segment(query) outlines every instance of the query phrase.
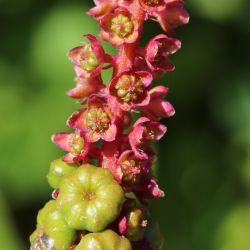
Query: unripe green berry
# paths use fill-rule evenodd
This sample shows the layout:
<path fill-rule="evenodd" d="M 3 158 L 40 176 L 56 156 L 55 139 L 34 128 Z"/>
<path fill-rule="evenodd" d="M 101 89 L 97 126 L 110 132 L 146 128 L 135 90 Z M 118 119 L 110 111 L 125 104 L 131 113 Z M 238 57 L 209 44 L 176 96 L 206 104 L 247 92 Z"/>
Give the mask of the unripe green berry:
<path fill-rule="evenodd" d="M 99 233 L 90 233 L 83 237 L 80 242 L 76 247 L 74 250 L 132 250 L 132 247 L 128 239 L 125 238 L 120 236 L 113 231 L 111 230 L 106 230 L 106 231 Z"/>
<path fill-rule="evenodd" d="M 48 181 L 51 187 L 56 188 L 58 188 L 60 184 L 62 178 L 70 173 L 75 170 L 78 165 L 76 164 L 70 164 L 65 162 L 61 159 L 58 159 L 51 162 L 49 172 L 47 176 Z"/>
<path fill-rule="evenodd" d="M 141 240 L 144 236 L 145 231 L 147 226 L 146 214 L 145 209 L 137 207 L 128 212 L 127 216 L 127 224 L 126 237 L 131 240 L 134 241 Z"/>
<path fill-rule="evenodd" d="M 57 199 L 61 208 L 60 208 L 65 217 L 66 220 L 71 227 L 77 230 L 85 230 L 93 232 L 102 231 L 105 227 L 116 219 L 120 212 L 121 206 L 124 200 L 124 193 L 121 187 L 114 179 L 111 173 L 108 169 L 93 166 L 88 164 L 84 164 L 78 168 L 73 172 L 62 179 L 60 186 L 60 192 Z"/>
<path fill-rule="evenodd" d="M 30 249 L 33 250 L 49 250 L 47 249 L 62 250 L 67 249 L 74 241 L 76 236 L 76 232 L 68 226 L 61 212 L 58 210 L 56 201 L 52 200 L 52 201 L 47 202 L 43 209 L 40 210 L 37 217 L 37 227 L 30 237 L 31 246 Z"/>

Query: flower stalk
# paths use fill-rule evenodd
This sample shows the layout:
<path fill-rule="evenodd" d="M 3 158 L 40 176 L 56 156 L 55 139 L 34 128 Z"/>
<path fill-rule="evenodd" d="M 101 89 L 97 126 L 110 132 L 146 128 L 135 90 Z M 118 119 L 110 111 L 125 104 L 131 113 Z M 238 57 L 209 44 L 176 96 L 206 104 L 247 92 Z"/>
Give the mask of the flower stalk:
<path fill-rule="evenodd" d="M 109 249 L 126 250 L 132 249 L 139 250 L 159 250 L 163 244 L 159 235 L 154 238 L 158 231 L 158 227 L 151 217 L 147 207 L 149 200 L 164 197 L 164 192 L 159 188 L 157 180 L 152 171 L 152 165 L 156 157 L 151 145 L 162 138 L 167 130 L 166 126 L 160 123 L 161 118 L 169 118 L 175 114 L 174 107 L 164 98 L 170 90 L 163 85 L 153 86 L 153 79 L 161 76 L 166 72 L 173 71 L 175 67 L 168 57 L 180 49 L 181 43 L 178 39 L 168 36 L 173 33 L 175 28 L 188 22 L 189 16 L 183 7 L 184 0 L 94 0 L 96 6 L 89 10 L 88 14 L 98 21 L 101 29 L 100 37 L 118 48 L 118 55 L 110 55 L 106 54 L 100 42 L 95 36 L 88 34 L 84 36 L 84 41 L 81 45 L 71 49 L 68 55 L 73 64 L 76 75 L 76 86 L 67 93 L 69 97 L 76 99 L 83 106 L 69 117 L 67 124 L 73 131 L 67 132 L 60 132 L 52 135 L 52 141 L 67 153 L 62 158 L 52 162 L 48 175 L 48 181 L 53 189 L 52 198 L 39 212 L 37 220 L 37 228 L 30 238 L 32 250 L 53 249 L 60 250 Z M 144 22 L 149 19 L 158 21 L 163 29 L 168 34 L 160 34 L 151 39 L 145 47 L 141 47 L 140 41 L 143 34 L 143 28 Z M 112 67 L 113 73 L 109 83 L 104 83 L 101 76 L 102 71 Z"/>

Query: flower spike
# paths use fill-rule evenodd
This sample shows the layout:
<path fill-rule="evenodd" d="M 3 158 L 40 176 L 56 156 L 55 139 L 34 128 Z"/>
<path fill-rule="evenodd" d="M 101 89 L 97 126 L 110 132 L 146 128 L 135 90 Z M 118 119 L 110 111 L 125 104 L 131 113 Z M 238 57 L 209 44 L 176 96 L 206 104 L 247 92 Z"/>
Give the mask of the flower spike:
<path fill-rule="evenodd" d="M 167 127 L 161 123 L 161 119 L 172 117 L 175 113 L 174 107 L 165 97 L 169 92 L 169 88 L 153 83 L 154 78 L 174 70 L 175 66 L 170 60 L 170 56 L 181 48 L 181 40 L 168 36 L 179 26 L 185 24 L 189 21 L 189 15 L 184 8 L 184 0 L 94 0 L 95 5 L 87 13 L 98 22 L 100 29 L 100 37 L 117 48 L 118 52 L 115 56 L 107 54 L 98 38 L 91 34 L 86 34 L 82 43 L 69 51 L 68 58 L 72 62 L 75 73 L 75 86 L 67 92 L 68 96 L 76 100 L 80 107 L 67 119 L 67 124 L 73 131 L 55 133 L 52 137 L 52 141 L 67 154 L 51 162 L 47 178 L 48 182 L 52 189 L 52 198 L 38 214 L 36 231 L 30 236 L 31 250 L 47 249 L 64 250 L 92 250 L 96 249 L 105 250 L 160 250 L 162 245 L 162 238 L 157 225 L 150 216 L 148 206 L 149 200 L 165 197 L 165 193 L 160 187 L 152 167 L 157 157 L 152 148 L 153 143 L 160 140 L 166 133 Z M 167 34 L 159 34 L 152 38 L 142 48 L 140 40 L 143 34 L 143 25 L 148 19 L 156 20 Z M 109 82 L 105 83 L 102 78 L 103 71 L 109 68 L 113 71 Z"/>

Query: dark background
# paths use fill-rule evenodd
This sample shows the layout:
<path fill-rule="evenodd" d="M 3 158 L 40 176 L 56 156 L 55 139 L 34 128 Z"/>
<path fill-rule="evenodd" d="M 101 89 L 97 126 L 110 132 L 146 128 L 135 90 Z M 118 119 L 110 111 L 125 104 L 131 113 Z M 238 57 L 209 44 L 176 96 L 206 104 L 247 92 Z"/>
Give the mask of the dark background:
<path fill-rule="evenodd" d="M 168 128 L 168 134 L 158 145 L 158 159 L 157 168 L 160 184 L 166 193 L 166 198 L 151 203 L 152 214 L 159 222 L 166 241 L 164 249 L 173 250 L 248 250 L 250 245 L 250 71 L 250 43 L 249 0 L 192 0 L 187 2 L 186 7 L 191 15 L 190 25 L 178 29 L 176 36 L 183 41 L 182 51 L 171 57 L 176 66 L 176 71 L 168 74 L 162 79 L 157 79 L 156 83 L 166 84 L 171 90 L 168 96 L 176 108 L 177 113 L 173 118 L 164 121 Z M 34 230 L 37 211 L 50 197 L 50 189 L 46 180 L 46 174 L 51 160 L 58 158 L 63 153 L 50 142 L 50 134 L 67 129 L 65 123 L 68 116 L 78 107 L 73 100 L 66 97 L 65 92 L 74 86 L 72 65 L 66 58 L 67 51 L 79 43 L 81 34 L 90 33 L 97 35 L 98 31 L 97 23 L 84 13 L 92 5 L 92 1 L 76 0 L 68 1 L 0 0 L 0 22 L 1 26 L 0 55 L 0 112 L 1 116 L 0 131 L 0 248 L 6 250 L 19 250 L 28 249 L 28 236 Z M 154 35 L 161 32 L 158 24 L 150 22 L 145 25 L 145 42 Z M 113 48 L 105 46 L 110 53 L 116 53 Z"/>

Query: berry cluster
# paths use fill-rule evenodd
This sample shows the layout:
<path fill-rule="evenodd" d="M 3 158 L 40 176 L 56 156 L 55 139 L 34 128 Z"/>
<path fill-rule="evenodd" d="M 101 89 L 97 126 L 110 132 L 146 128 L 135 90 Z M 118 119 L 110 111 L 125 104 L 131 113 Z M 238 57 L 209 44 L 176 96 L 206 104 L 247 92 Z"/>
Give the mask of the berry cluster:
<path fill-rule="evenodd" d="M 54 190 L 52 194 L 53 200 L 49 201 L 38 213 L 36 229 L 30 238 L 32 250 L 52 249 L 59 250 L 86 250 L 127 250 L 131 249 L 140 250 L 160 249 L 162 244 L 156 223 L 149 217 L 147 206 L 149 199 L 163 197 L 165 193 L 159 188 L 151 167 L 156 155 L 151 147 L 152 142 L 160 140 L 166 132 L 167 128 L 159 122 L 160 119 L 173 116 L 175 111 L 172 105 L 164 98 L 169 90 L 164 86 L 152 86 L 153 78 L 161 76 L 166 72 L 174 70 L 174 66 L 169 59 L 169 55 L 175 53 L 181 46 L 181 42 L 164 34 L 158 35 L 149 41 L 145 47 L 141 47 L 139 43 L 145 20 L 151 19 L 159 22 L 165 33 L 172 33 L 176 27 L 187 23 L 190 15 L 183 9 L 184 0 L 94 0 L 96 6 L 87 12 L 98 21 L 101 28 L 100 37 L 118 48 L 118 55 L 108 55 L 97 38 L 89 34 L 85 35 L 85 40 L 81 45 L 70 50 L 69 57 L 73 64 L 76 75 L 76 86 L 68 92 L 68 96 L 78 100 L 82 107 L 71 115 L 67 122 L 68 126 L 72 128 L 73 132 L 61 132 L 52 136 L 52 141 L 67 153 L 61 158 L 52 162 L 48 175 L 48 182 Z M 112 78 L 108 84 L 103 83 L 101 72 L 109 68 L 113 68 Z"/>

